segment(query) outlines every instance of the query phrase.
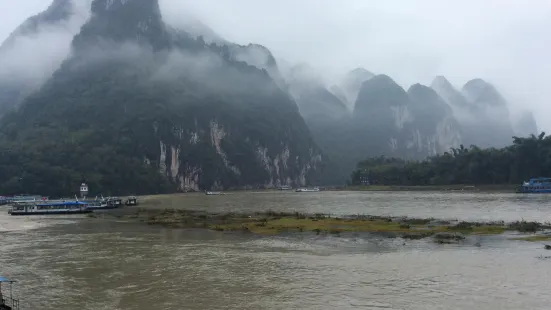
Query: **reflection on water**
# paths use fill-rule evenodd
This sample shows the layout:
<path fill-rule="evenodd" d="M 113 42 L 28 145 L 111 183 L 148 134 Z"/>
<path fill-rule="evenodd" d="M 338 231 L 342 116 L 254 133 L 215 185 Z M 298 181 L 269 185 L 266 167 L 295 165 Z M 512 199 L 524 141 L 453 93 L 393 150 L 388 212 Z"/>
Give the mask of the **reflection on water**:
<path fill-rule="evenodd" d="M 550 292 L 548 282 L 551 271 L 551 260 L 537 259 L 542 255 L 550 255 L 541 244 L 507 240 L 488 236 L 481 240 L 482 247 L 467 245 L 436 245 L 425 240 L 404 242 L 400 239 L 366 238 L 351 235 L 342 237 L 306 236 L 257 237 L 246 234 L 229 234 L 197 230 L 178 230 L 89 219 L 53 219 L 43 218 L 37 221 L 46 226 L 28 230 L 17 230 L 0 233 L 0 273 L 18 279 L 18 293 L 26 309 L 333 309 L 549 309 Z M 416 194 L 411 195 L 374 193 L 324 193 L 318 197 L 290 194 L 262 194 L 248 195 L 238 194 L 223 201 L 214 196 L 190 196 L 183 198 L 185 206 L 240 209 L 267 208 L 312 209 L 317 201 L 319 209 L 345 213 L 391 213 L 394 204 L 398 215 L 445 213 L 437 205 L 453 216 L 477 214 L 495 214 L 516 219 L 526 216 L 523 210 L 532 216 L 544 215 L 547 201 L 539 197 L 516 198 L 508 195 L 466 195 Z M 0 223 L 7 221 L 12 224 L 33 222 L 28 218 L 6 218 L 2 213 Z"/>

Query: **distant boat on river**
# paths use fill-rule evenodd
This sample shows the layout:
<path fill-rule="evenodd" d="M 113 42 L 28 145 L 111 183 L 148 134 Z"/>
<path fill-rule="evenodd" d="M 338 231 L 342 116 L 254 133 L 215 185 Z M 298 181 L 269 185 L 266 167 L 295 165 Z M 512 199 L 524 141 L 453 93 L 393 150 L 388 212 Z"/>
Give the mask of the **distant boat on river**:
<path fill-rule="evenodd" d="M 296 192 L 318 192 L 321 190 L 317 187 L 313 187 L 315 188 L 300 188 L 296 189 Z"/>
<path fill-rule="evenodd" d="M 523 183 L 520 187 L 519 192 L 522 193 L 551 193 L 551 178 L 532 178 L 527 182 L 523 182 Z"/>
<path fill-rule="evenodd" d="M 226 193 L 213 191 L 205 191 L 205 195 L 226 195 Z"/>

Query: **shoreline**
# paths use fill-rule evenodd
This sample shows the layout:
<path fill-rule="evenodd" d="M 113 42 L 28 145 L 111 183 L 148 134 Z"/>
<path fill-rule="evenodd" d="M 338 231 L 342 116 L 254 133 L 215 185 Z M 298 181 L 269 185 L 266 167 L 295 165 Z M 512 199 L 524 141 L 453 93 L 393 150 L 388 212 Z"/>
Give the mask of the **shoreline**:
<path fill-rule="evenodd" d="M 504 184 L 506 185 L 441 185 L 435 186 L 423 185 L 413 186 L 383 185 L 353 186 L 346 186 L 318 187 L 321 192 L 344 192 L 348 191 L 353 192 L 360 192 L 364 191 L 369 192 L 405 192 L 409 191 L 424 192 L 463 192 L 467 193 L 471 192 L 475 193 L 517 193 L 518 185 Z M 295 192 L 295 188 L 287 190 L 280 190 L 277 188 L 261 188 L 257 189 L 235 189 L 219 190 L 223 193 L 268 193 L 275 192 L 288 193 Z M 190 191 L 188 192 L 178 192 L 161 194 L 139 195 L 140 198 L 147 197 L 153 197 L 177 195 L 197 195 L 204 194 L 204 191 Z"/>
<path fill-rule="evenodd" d="M 519 186 L 517 185 L 505 184 L 493 185 L 495 184 L 477 185 L 466 185 L 416 185 L 412 186 L 392 185 L 369 185 L 363 186 L 359 185 L 340 187 L 328 190 L 335 191 L 390 191 L 394 192 L 399 191 L 424 191 L 447 192 L 479 192 L 490 193 L 494 192 L 501 193 L 515 193 Z"/>
<path fill-rule="evenodd" d="M 452 192 L 490 192 L 515 193 L 519 186 L 520 185 L 504 184 L 486 184 L 480 185 L 457 184 L 453 185 L 381 185 L 354 185 L 348 186 L 344 185 L 340 186 L 312 186 L 296 187 L 299 188 L 303 188 L 318 187 L 322 191 L 390 191 L 394 192 L 405 191 L 423 191 Z M 259 188 L 257 189 L 233 189 L 221 190 L 221 192 L 226 192 L 230 193 L 235 192 L 295 192 L 296 188 L 281 190 L 277 188 Z M 181 192 L 184 193 L 203 193 L 203 191 L 198 192 Z"/>
<path fill-rule="evenodd" d="M 308 233 L 318 235 L 333 235 L 338 236 L 349 233 L 357 234 L 364 233 L 375 234 L 390 238 L 400 238 L 414 240 L 429 238 L 438 243 L 457 243 L 472 235 L 479 236 L 500 235 L 508 233 L 520 233 L 510 240 L 539 241 L 546 241 L 551 240 L 551 235 L 545 232 L 551 229 L 551 223 L 543 223 L 522 221 L 510 222 L 482 222 L 448 221 L 429 218 L 388 217 L 384 216 L 360 215 L 352 215 L 336 217 L 321 213 L 311 214 L 296 212 L 281 212 L 273 211 L 240 213 L 236 212 L 217 213 L 197 210 L 168 208 L 134 207 L 124 207 L 100 214 L 94 213 L 89 215 L 90 218 L 113 218 L 169 228 L 194 229 L 202 229 L 221 232 L 248 233 L 263 236 L 286 234 L 297 234 Z"/>

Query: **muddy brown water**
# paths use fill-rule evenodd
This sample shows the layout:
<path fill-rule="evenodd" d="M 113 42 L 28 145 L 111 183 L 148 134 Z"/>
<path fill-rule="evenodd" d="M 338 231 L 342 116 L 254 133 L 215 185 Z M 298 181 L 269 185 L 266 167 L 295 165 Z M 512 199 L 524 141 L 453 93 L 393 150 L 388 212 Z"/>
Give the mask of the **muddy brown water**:
<path fill-rule="evenodd" d="M 9 217 L 4 209 L 0 209 L 0 274 L 18 280 L 15 293 L 21 299 L 21 309 L 357 309 L 549 309 L 551 302 L 551 258 L 551 251 L 544 250 L 541 242 L 510 241 L 506 236 L 477 237 L 459 245 L 437 245 L 427 240 L 409 241 L 379 237 L 294 235 L 266 237 L 237 233 L 224 233 L 202 230 L 169 229 L 119 221 L 72 216 Z M 551 198 L 543 195 L 393 192 L 382 193 L 340 192 L 300 193 L 288 192 L 248 192 L 221 196 L 185 195 L 150 197 L 145 200 L 153 208 L 171 207 L 220 211 L 240 211 L 267 210 L 403 216 L 474 220 L 525 220 L 551 221 Z"/>

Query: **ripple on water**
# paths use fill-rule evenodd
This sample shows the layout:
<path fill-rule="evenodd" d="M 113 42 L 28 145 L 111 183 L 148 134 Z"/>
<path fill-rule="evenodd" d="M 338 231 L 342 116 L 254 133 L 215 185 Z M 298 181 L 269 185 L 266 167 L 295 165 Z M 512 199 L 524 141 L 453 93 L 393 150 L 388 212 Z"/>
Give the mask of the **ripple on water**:
<path fill-rule="evenodd" d="M 10 255 L 0 255 L 0 265 L 6 274 L 19 279 L 18 291 L 27 309 L 54 308 L 61 310 L 88 309 L 142 309 L 152 305 L 157 309 L 317 309 L 482 309 L 486 310 L 547 309 L 551 295 L 548 284 L 551 273 L 551 262 L 537 257 L 548 254 L 539 243 L 508 241 L 504 238 L 480 237 L 481 247 L 474 247 L 470 241 L 463 245 L 438 245 L 426 240 L 406 241 L 376 237 L 303 235 L 299 236 L 257 237 L 241 234 L 226 234 L 204 231 L 174 230 L 122 224 L 110 225 L 95 221 L 83 221 L 76 225 L 57 225 L 31 230 L 6 232 L 1 235 L 0 251 Z M 406 199 L 408 195 L 355 194 L 350 196 L 340 193 L 334 196 L 309 197 L 298 195 L 282 207 L 303 206 L 307 209 L 338 210 L 344 213 L 397 213 L 394 215 L 433 216 L 446 212 L 451 217 L 488 215 L 501 212 L 508 218 L 547 216 L 546 201 L 529 198 L 515 199 L 511 196 L 482 197 L 475 195 L 454 196 L 430 195 L 423 201 L 417 193 Z M 225 203 L 252 209 L 257 206 L 275 209 L 269 194 L 262 194 L 264 201 L 258 205 L 258 198 L 238 197 Z M 279 204 L 288 199 L 280 195 Z"/>

